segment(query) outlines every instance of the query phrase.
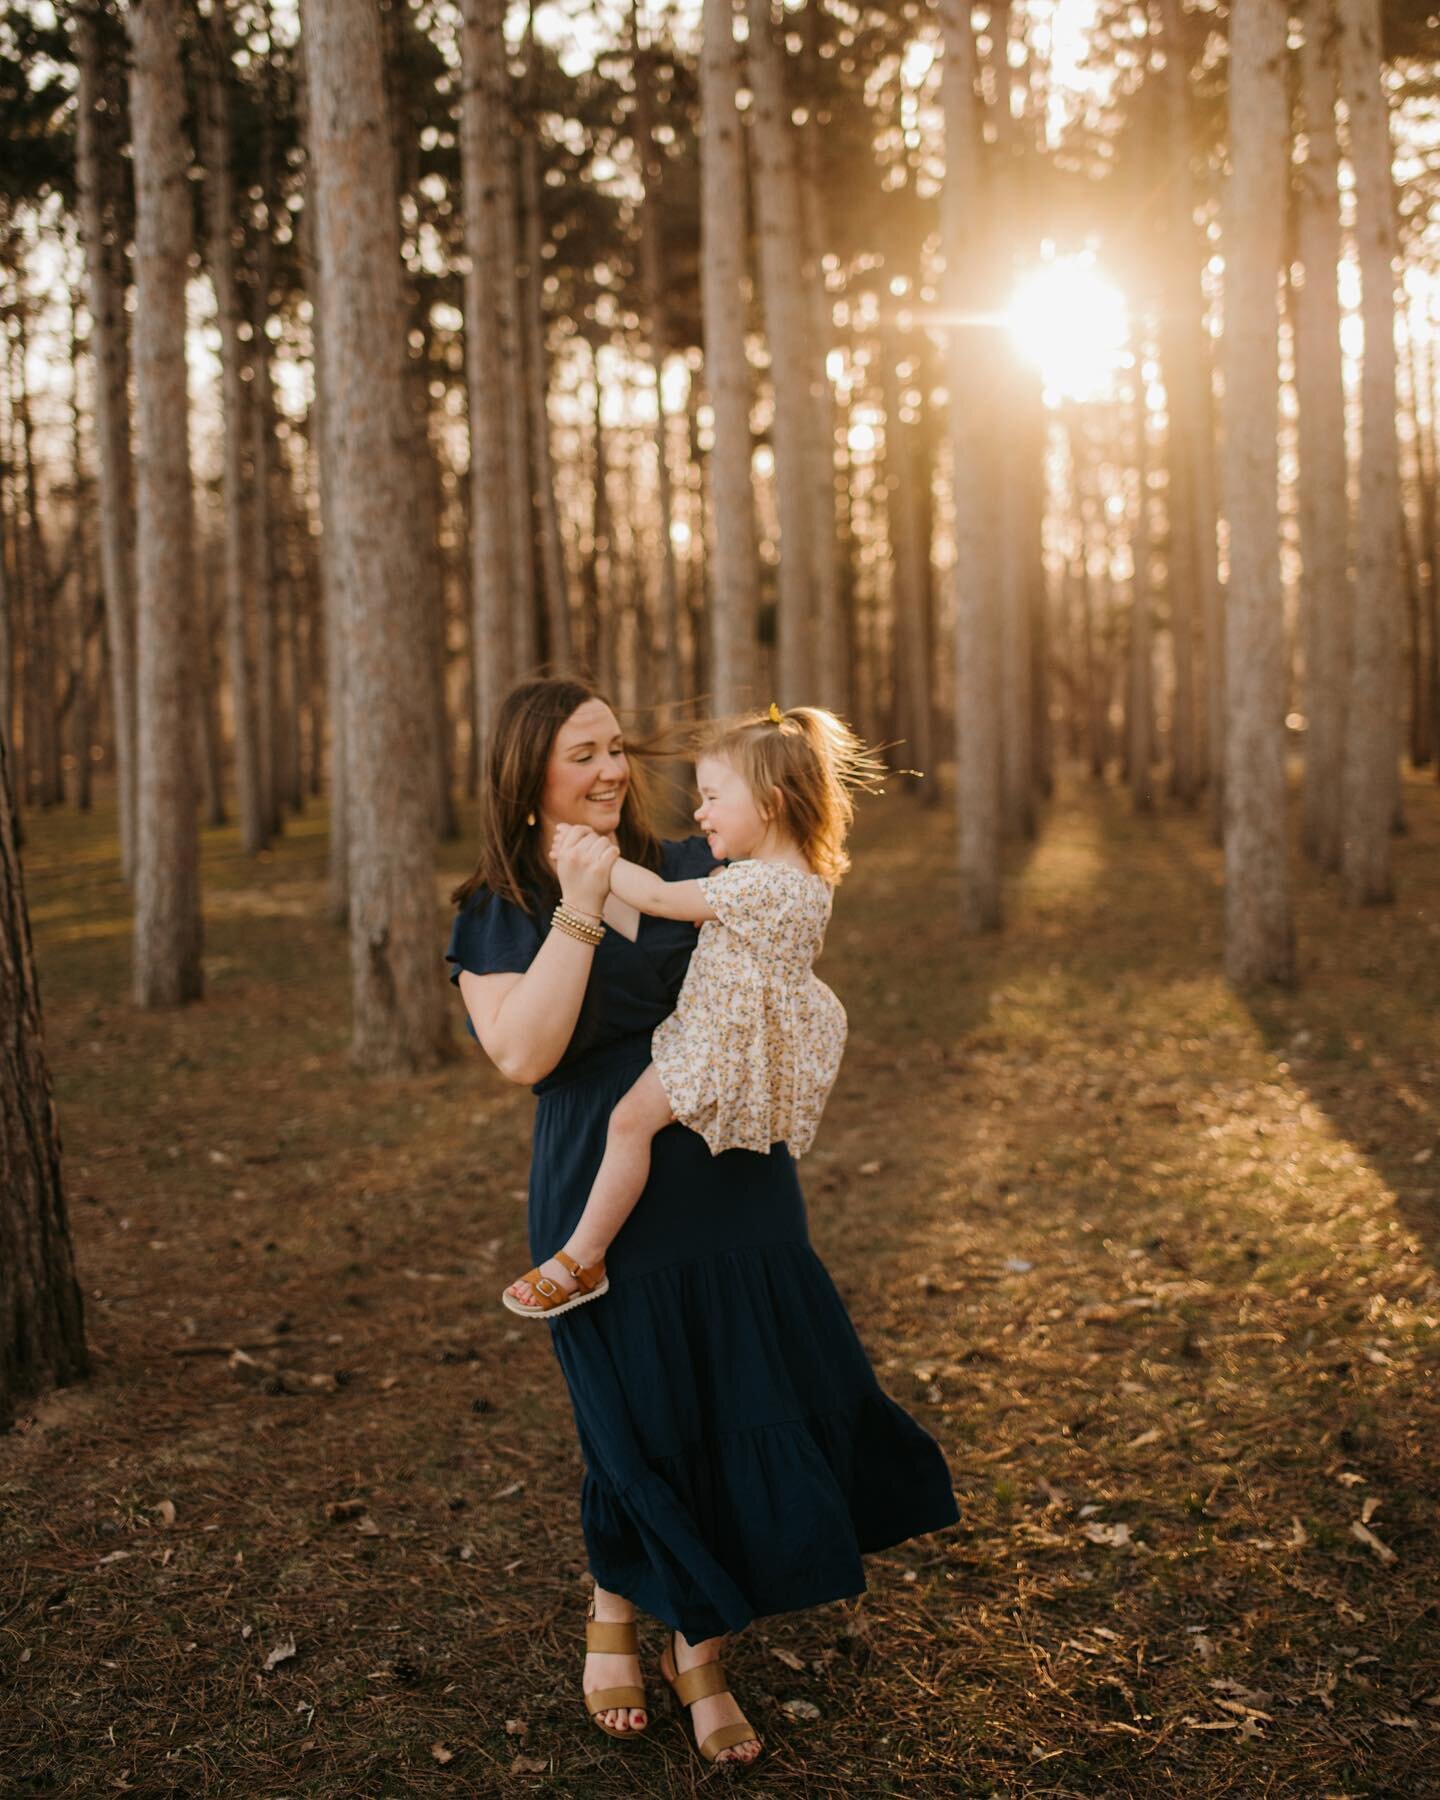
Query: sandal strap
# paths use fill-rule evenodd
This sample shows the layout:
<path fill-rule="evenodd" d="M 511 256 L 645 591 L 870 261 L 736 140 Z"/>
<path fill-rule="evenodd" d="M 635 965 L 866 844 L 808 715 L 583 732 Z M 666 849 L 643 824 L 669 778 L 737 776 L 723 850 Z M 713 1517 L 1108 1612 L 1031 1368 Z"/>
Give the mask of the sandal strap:
<path fill-rule="evenodd" d="M 713 1760 L 717 1752 L 748 1740 L 759 1742 L 758 1734 L 743 1718 L 740 1722 L 718 1728 L 707 1736 L 700 1748 L 701 1755 L 707 1760 Z"/>
<path fill-rule="evenodd" d="M 724 1669 L 718 1659 L 698 1665 L 679 1673 L 672 1686 L 677 1696 L 684 1705 L 689 1706 L 699 1699 L 729 1691 Z"/>
<path fill-rule="evenodd" d="M 573 1296 L 561 1288 L 553 1279 L 543 1275 L 538 1268 L 533 1268 L 519 1278 L 529 1284 L 540 1302 L 527 1308 L 533 1311 L 543 1311 Z"/>
<path fill-rule="evenodd" d="M 587 1691 L 584 1696 L 587 1708 L 592 1716 L 601 1711 L 617 1708 L 645 1709 L 646 1703 L 644 1688 L 634 1685 L 622 1685 L 613 1687 Z"/>
<path fill-rule="evenodd" d="M 553 1260 L 561 1262 L 575 1278 L 581 1289 L 588 1291 L 594 1287 L 604 1275 L 604 1264 L 603 1260 L 595 1265 L 587 1267 L 581 1265 L 564 1250 L 556 1251 Z"/>
<path fill-rule="evenodd" d="M 586 1624 L 586 1649 L 593 1652 L 627 1654 L 638 1654 L 638 1635 L 635 1621 L 610 1621 L 588 1620 Z"/>

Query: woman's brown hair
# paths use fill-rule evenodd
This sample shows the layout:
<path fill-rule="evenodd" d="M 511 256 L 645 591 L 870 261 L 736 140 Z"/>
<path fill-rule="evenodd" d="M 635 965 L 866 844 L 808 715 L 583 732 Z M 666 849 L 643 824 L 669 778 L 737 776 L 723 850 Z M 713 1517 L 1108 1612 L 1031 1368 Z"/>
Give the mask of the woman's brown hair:
<path fill-rule="evenodd" d="M 884 763 L 837 715 L 823 708 L 800 706 L 781 713 L 773 704 L 769 711 L 745 715 L 713 724 L 699 739 L 698 753 L 728 761 L 746 782 L 763 818 L 778 816 L 816 874 L 835 884 L 851 866 L 845 845 L 854 816 L 854 791 L 883 792 Z"/>
<path fill-rule="evenodd" d="M 537 827 L 526 824 L 528 814 L 538 815 L 549 759 L 560 729 L 579 707 L 595 699 L 608 706 L 610 701 L 584 680 L 548 677 L 519 684 L 503 700 L 486 752 L 479 808 L 480 857 L 472 874 L 451 893 L 452 902 L 460 909 L 482 888 L 530 912 L 536 900 L 545 903 L 559 899 L 559 885 Z M 630 776 L 616 833 L 621 855 L 652 870 L 660 861 L 659 839 L 653 824 L 654 801 L 648 771 L 638 758 L 646 746 L 626 744 Z"/>

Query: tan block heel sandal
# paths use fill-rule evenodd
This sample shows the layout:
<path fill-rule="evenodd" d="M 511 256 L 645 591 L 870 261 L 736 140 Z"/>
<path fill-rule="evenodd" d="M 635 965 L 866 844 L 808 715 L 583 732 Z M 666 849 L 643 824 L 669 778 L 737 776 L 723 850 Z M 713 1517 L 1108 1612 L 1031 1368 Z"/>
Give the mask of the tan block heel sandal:
<path fill-rule="evenodd" d="M 731 1692 L 719 1658 L 679 1673 L 674 1651 L 674 1635 L 673 1631 L 659 1658 L 660 1673 L 678 1703 L 686 1709 L 702 1698 Z M 763 1751 L 763 1739 L 742 1715 L 741 1721 L 714 1729 L 696 1748 L 703 1761 L 716 1763 L 721 1751 L 753 1738 Z M 751 1767 L 761 1759 L 759 1750 L 749 1760 L 737 1757 L 727 1758 L 720 1766 L 737 1774 Z M 687 1735 L 694 1746 L 694 1731 L 687 1731 Z"/>
<path fill-rule="evenodd" d="M 533 1268 L 517 1279 L 527 1282 L 539 1299 L 538 1304 L 528 1305 L 509 1293 L 508 1286 L 501 1297 L 506 1308 L 523 1317 L 551 1318 L 605 1294 L 610 1286 L 603 1261 L 595 1265 L 584 1267 L 562 1249 L 553 1256 L 576 1278 L 579 1287 L 569 1294 L 554 1280 L 541 1274 L 538 1268 Z"/>
<path fill-rule="evenodd" d="M 595 1724 L 608 1735 L 621 1740 L 643 1737 L 650 1729 L 645 1689 L 635 1683 L 581 1692 L 585 1707 Z M 586 1650 L 604 1654 L 639 1654 L 636 1621 L 597 1621 L 594 1616 L 594 1598 L 587 1607 Z M 598 1715 L 608 1709 L 646 1709 L 647 1721 L 645 1726 L 622 1729 L 606 1724 Z"/>

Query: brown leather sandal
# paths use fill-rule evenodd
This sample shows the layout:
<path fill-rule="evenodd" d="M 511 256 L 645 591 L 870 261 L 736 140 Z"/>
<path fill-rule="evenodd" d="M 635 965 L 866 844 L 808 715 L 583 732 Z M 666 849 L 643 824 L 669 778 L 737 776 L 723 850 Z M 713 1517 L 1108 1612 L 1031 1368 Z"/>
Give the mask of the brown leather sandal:
<path fill-rule="evenodd" d="M 567 1293 L 557 1282 L 533 1268 L 517 1279 L 527 1282 L 540 1299 L 537 1305 L 527 1305 L 509 1293 L 508 1289 L 502 1292 L 501 1301 L 509 1310 L 523 1317 L 551 1318 L 608 1292 L 609 1284 L 603 1260 L 595 1265 L 584 1268 L 563 1249 L 555 1253 L 554 1259 L 566 1267 L 579 1284 L 576 1290 Z"/>
<path fill-rule="evenodd" d="M 681 1706 L 687 1708 L 700 1698 L 731 1692 L 719 1658 L 679 1673 L 674 1651 L 674 1635 L 673 1630 L 659 1658 L 659 1669 L 662 1677 Z M 739 1722 L 716 1728 L 696 1748 L 703 1761 L 718 1762 L 720 1751 L 752 1739 L 763 1749 L 763 1739 L 743 1716 Z M 725 1759 L 721 1766 L 737 1772 L 752 1766 L 761 1759 L 758 1753 L 751 1759 L 735 1757 Z M 694 1731 L 686 1731 L 690 1741 L 694 1744 Z M 665 1666 L 667 1654 L 670 1660 L 670 1667 Z"/>
<path fill-rule="evenodd" d="M 608 1735 L 621 1740 L 644 1736 L 649 1730 L 649 1717 L 644 1687 L 629 1684 L 581 1692 L 586 1709 L 596 1725 Z M 594 1616 L 594 1597 L 587 1606 L 586 1651 L 614 1654 L 639 1654 L 636 1621 L 597 1621 Z M 598 1715 L 608 1709 L 646 1709 L 647 1721 L 645 1726 L 622 1729 L 606 1724 Z"/>

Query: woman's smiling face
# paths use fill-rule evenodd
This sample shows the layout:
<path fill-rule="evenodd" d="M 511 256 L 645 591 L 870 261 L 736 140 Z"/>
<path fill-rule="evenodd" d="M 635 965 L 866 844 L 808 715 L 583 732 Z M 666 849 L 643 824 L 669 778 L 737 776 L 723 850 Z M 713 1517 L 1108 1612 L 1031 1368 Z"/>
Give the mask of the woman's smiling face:
<path fill-rule="evenodd" d="M 560 727 L 549 755 L 540 807 L 547 843 L 555 825 L 582 824 L 605 836 L 617 830 L 630 777 L 621 728 L 609 706 L 595 698 L 582 704 Z"/>

